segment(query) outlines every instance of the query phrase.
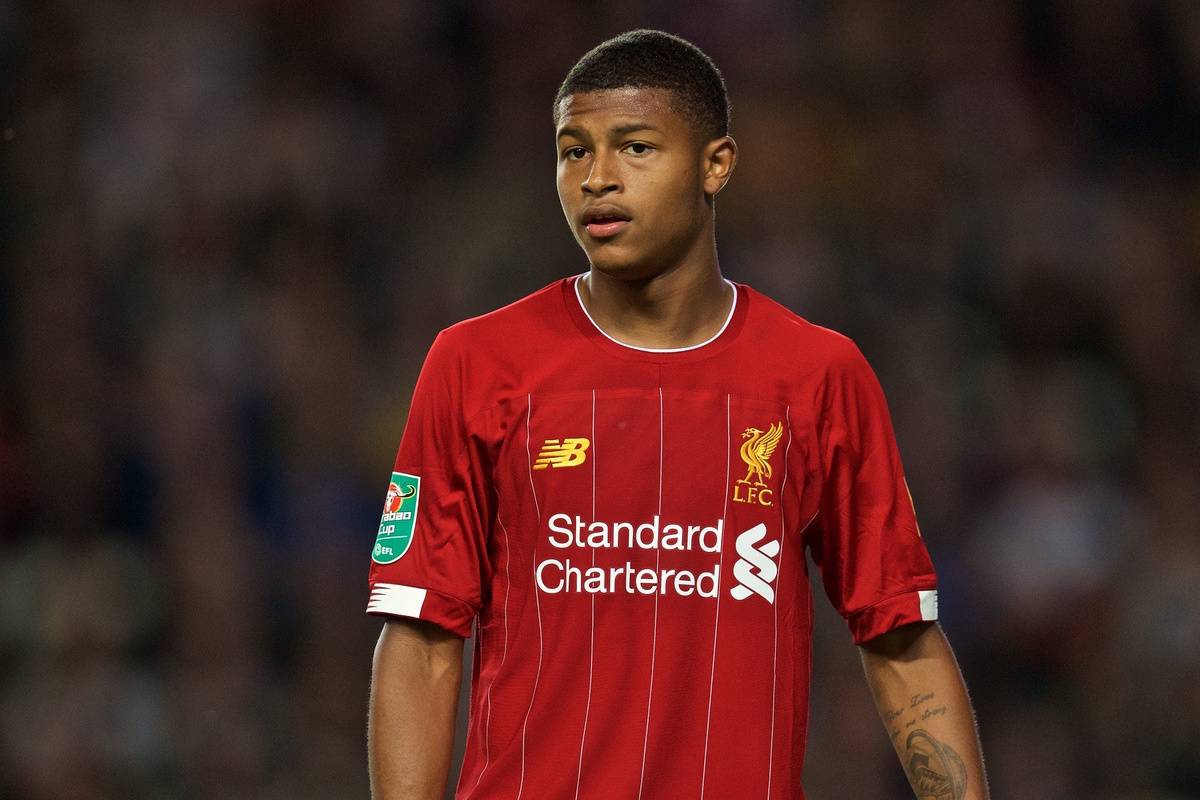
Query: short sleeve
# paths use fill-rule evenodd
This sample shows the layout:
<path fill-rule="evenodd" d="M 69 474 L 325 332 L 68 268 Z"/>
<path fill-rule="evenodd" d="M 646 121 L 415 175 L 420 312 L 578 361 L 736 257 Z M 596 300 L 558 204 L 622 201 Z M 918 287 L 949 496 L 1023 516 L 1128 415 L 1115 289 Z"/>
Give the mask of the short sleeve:
<path fill-rule="evenodd" d="M 491 517 L 486 450 L 481 437 L 471 434 L 462 403 L 463 360 L 444 331 L 432 345 L 415 387 L 410 410 L 390 478 L 372 556 L 369 575 L 370 596 L 367 608 L 368 614 L 421 618 L 460 636 L 470 636 L 472 621 L 479 611 L 489 572 L 486 541 Z"/>
<path fill-rule="evenodd" d="M 918 526 L 882 388 L 862 353 L 847 340 L 846 351 L 830 365 L 824 395 L 825 401 L 820 440 L 824 473 L 816 534 L 812 542 L 812 555 L 820 570 L 825 590 L 835 608 L 846 620 L 856 643 L 860 644 L 902 625 L 937 619 L 936 576 Z"/>

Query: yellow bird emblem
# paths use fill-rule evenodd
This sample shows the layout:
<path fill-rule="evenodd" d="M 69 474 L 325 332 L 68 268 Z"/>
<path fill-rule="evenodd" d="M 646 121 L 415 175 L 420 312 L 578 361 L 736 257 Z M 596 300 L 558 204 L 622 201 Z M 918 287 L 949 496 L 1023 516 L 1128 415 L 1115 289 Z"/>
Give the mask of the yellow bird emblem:
<path fill-rule="evenodd" d="M 770 478 L 772 474 L 770 460 L 782 435 L 783 427 L 781 422 L 776 422 L 770 426 L 766 432 L 754 427 L 747 427 L 742 435 L 745 440 L 740 449 L 740 456 L 748 466 L 747 476 L 738 483 L 750 483 L 752 479 L 757 486 L 766 486 L 765 480 Z"/>

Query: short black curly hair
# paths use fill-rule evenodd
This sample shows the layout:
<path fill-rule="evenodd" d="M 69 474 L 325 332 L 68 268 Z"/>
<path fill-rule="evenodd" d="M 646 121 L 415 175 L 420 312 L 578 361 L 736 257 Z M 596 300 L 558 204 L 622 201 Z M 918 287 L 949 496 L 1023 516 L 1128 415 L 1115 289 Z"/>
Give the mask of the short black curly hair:
<path fill-rule="evenodd" d="M 584 55 L 570 70 L 554 98 L 553 119 L 556 126 L 561 118 L 561 104 L 566 97 L 576 93 L 627 88 L 659 88 L 671 90 L 675 98 L 674 107 L 694 125 L 699 133 L 709 139 L 718 138 L 728 134 L 730 123 L 730 106 L 724 79 L 713 61 L 695 45 L 680 37 L 659 30 L 639 29 L 623 33 L 600 44 Z"/>

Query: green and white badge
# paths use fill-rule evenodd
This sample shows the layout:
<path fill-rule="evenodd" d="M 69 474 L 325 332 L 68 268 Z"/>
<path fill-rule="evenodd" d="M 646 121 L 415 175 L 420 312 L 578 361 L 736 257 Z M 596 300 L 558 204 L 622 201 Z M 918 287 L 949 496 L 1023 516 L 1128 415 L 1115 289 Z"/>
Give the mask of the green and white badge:
<path fill-rule="evenodd" d="M 385 505 L 372 555 L 373 560 L 380 564 L 389 564 L 397 560 L 407 552 L 411 544 L 419 504 L 420 488 L 420 477 L 404 473 L 393 472 L 387 494 Z"/>

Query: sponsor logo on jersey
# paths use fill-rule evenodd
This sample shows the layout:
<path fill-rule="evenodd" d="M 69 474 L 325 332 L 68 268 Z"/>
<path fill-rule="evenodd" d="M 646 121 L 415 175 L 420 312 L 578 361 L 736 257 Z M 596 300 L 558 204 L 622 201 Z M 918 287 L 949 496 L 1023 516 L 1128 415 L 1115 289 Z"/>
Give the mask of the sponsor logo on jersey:
<path fill-rule="evenodd" d="M 560 439 L 546 439 L 533 466 L 535 470 L 550 468 L 576 467 L 586 462 L 586 454 L 591 442 L 586 438 L 570 438 Z"/>
<path fill-rule="evenodd" d="M 780 543 L 777 539 L 758 546 L 758 542 L 766 536 L 767 532 L 765 524 L 759 523 L 738 536 L 735 542 L 735 548 L 740 559 L 734 564 L 733 573 L 739 584 L 730 590 L 734 599 L 743 600 L 756 593 L 773 605 L 774 599 L 774 589 L 772 585 L 778 574 L 778 567 L 774 559 L 780 552 Z"/>
<path fill-rule="evenodd" d="M 410 547 L 419 506 L 420 488 L 420 476 L 393 471 L 386 496 L 384 508 L 372 555 L 373 560 L 380 564 L 388 564 L 397 560 L 407 552 Z"/>
<path fill-rule="evenodd" d="M 544 559 L 535 566 L 535 578 L 538 588 L 547 594 L 570 593 L 606 594 L 669 594 L 715 598 L 718 592 L 719 576 L 719 560 L 710 561 L 711 567 L 697 571 L 693 569 L 640 567 L 629 559 L 618 565 L 597 566 L 577 565 L 569 557 Z M 720 554 L 725 521 L 719 518 L 708 524 L 692 524 L 664 521 L 658 514 L 643 522 L 590 520 L 557 512 L 547 520 L 548 543 L 557 549 L 580 548 L 586 550 L 645 551 L 664 550 Z"/>
<path fill-rule="evenodd" d="M 566 554 L 538 561 L 535 566 L 535 583 L 543 593 L 625 594 L 690 596 L 712 599 L 717 598 L 721 577 L 720 553 L 723 549 L 725 519 L 717 518 L 710 524 L 691 524 L 664 520 L 658 514 L 643 522 L 589 520 L 581 516 L 556 513 L 547 519 L 547 541 L 553 548 L 581 552 L 603 550 L 614 554 L 655 551 L 710 554 L 711 560 L 706 564 L 690 558 L 689 568 L 663 568 L 639 565 L 637 557 L 615 562 L 609 555 L 604 566 L 574 560 Z M 779 541 L 762 542 L 767 535 L 767 525 L 760 523 L 738 535 L 734 544 L 739 559 L 733 564 L 733 575 L 737 582 L 730 590 L 735 599 L 743 600 L 757 594 L 772 605 L 775 598 L 774 583 L 778 575 L 777 557 L 782 549 Z"/>
<path fill-rule="evenodd" d="M 748 468 L 745 477 L 734 482 L 732 498 L 734 502 L 753 504 L 768 507 L 774 506 L 773 491 L 767 482 L 772 476 L 771 459 L 782 435 L 783 427 L 782 422 L 775 422 L 765 431 L 755 427 L 747 427 L 742 434 L 743 442 L 738 453 Z"/>

